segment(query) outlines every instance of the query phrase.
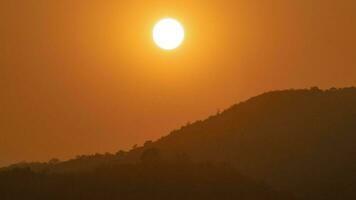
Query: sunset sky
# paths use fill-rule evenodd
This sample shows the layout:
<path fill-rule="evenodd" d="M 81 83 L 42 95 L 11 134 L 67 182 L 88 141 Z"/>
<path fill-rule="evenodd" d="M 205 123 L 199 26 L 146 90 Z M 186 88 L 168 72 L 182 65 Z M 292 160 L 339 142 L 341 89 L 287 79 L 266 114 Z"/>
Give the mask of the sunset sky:
<path fill-rule="evenodd" d="M 154 140 L 191 121 L 204 118 L 250 97 L 270 90 L 318 86 L 322 88 L 356 86 L 356 0 L 350 0 L 198 0 L 120 0 L 77 0 L 50 1 L 46 0 L 1 0 L 0 5 L 0 166 L 20 161 L 44 161 L 54 157 L 67 159 L 79 154 L 114 152 L 120 149 L 130 149 L 135 143 L 140 145 L 147 140 Z M 183 24 L 186 36 L 182 46 L 172 51 L 165 51 L 157 47 L 152 40 L 152 30 L 156 22 L 165 17 L 174 17 Z"/>

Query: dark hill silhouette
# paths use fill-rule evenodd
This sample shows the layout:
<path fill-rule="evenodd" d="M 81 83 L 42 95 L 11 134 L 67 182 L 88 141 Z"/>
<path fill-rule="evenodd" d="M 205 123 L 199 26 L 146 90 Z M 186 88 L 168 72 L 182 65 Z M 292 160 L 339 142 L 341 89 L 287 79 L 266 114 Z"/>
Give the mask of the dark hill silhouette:
<path fill-rule="evenodd" d="M 26 199 L 27 200 L 64 200 L 76 200 L 80 199 L 91 200 L 100 200 L 104 199 L 113 200 L 139 200 L 143 199 L 154 200 L 180 200 L 184 199 L 191 200 L 204 200 L 229 199 L 254 200 L 258 199 L 271 200 L 292 200 L 294 199 L 290 194 L 274 190 L 264 184 L 255 182 L 250 179 L 243 176 L 232 167 L 226 164 L 198 163 L 194 163 L 187 160 L 176 159 L 169 161 L 162 160 L 159 155 L 159 150 L 155 149 L 149 149 L 143 154 L 140 162 L 133 164 L 112 164 L 106 165 L 91 171 L 62 173 L 35 172 L 28 168 L 15 168 L 0 172 L 0 192 L 2 200 Z"/>
<path fill-rule="evenodd" d="M 75 171 L 86 171 L 110 163 L 130 163 L 137 162 L 146 150 L 153 148 L 160 149 L 161 157 L 167 160 L 180 158 L 195 161 L 229 162 L 244 175 L 263 181 L 278 189 L 291 191 L 300 199 L 311 200 L 348 199 L 355 196 L 356 182 L 356 88 L 332 89 L 324 91 L 314 88 L 307 90 L 290 90 L 269 92 L 235 105 L 226 110 L 203 121 L 198 121 L 187 125 L 154 142 L 147 142 L 144 146 L 136 148 L 128 152 L 119 152 L 115 155 L 84 156 L 69 161 L 52 164 L 26 164 L 22 166 L 29 166 L 38 171 L 44 170 L 52 172 Z"/>
<path fill-rule="evenodd" d="M 302 199 L 337 199 L 344 194 L 345 187 L 349 193 L 355 192 L 356 174 L 356 88 L 334 89 L 323 91 L 316 88 L 310 90 L 296 90 L 269 92 L 233 106 L 222 113 L 173 132 L 168 136 L 158 141 L 155 146 L 167 152 L 187 152 L 195 160 L 202 160 L 227 161 L 231 162 L 244 174 L 266 182 L 276 187 L 292 191 Z"/>

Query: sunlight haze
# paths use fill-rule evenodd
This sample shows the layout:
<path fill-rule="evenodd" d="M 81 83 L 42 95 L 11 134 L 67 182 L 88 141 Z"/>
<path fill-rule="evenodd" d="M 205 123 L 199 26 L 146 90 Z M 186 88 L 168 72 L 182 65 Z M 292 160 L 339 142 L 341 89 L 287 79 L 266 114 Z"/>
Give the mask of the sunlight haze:
<path fill-rule="evenodd" d="M 83 1 L 63 0 L 59 1 L 37 0 L 6 0 L 0 2 L 0 114 L 0 166 L 25 160 L 32 161 L 45 161 L 52 158 L 67 159 L 79 154 L 114 152 L 120 149 L 131 149 L 134 144 L 142 145 L 146 140 L 155 140 L 188 123 L 203 119 L 236 103 L 267 91 L 292 88 L 308 88 L 315 85 L 324 88 L 356 85 L 356 58 L 355 54 L 356 38 L 356 1 L 346 0 L 339 1 L 325 0 L 275 0 L 271 1 L 255 0 L 219 0 L 215 1 L 197 0 L 154 0 L 150 1 L 134 0 Z M 178 48 L 170 52 L 158 47 L 153 40 L 153 28 L 158 22 L 167 17 L 178 20 L 185 30 L 177 29 L 179 34 L 170 41 L 161 43 L 162 36 L 156 40 L 162 48 Z"/>

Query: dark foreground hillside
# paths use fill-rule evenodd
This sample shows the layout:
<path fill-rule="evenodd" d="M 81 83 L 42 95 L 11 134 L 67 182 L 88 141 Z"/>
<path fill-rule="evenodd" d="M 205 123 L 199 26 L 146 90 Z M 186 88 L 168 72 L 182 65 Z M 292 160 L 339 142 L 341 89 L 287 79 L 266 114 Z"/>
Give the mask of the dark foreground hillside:
<path fill-rule="evenodd" d="M 336 89 L 325 91 L 314 88 L 310 90 L 294 90 L 270 92 L 253 98 L 245 102 L 233 106 L 222 113 L 173 132 L 168 136 L 153 144 L 165 152 L 186 152 L 195 160 L 208 160 L 233 162 L 242 174 L 252 177 L 258 180 L 262 180 L 276 188 L 292 191 L 299 199 L 316 200 L 356 199 L 356 88 Z"/>
<path fill-rule="evenodd" d="M 308 90 L 292 90 L 269 92 L 235 105 L 224 111 L 205 120 L 192 123 L 172 132 L 168 135 L 155 142 L 146 142 L 144 146 L 126 152 L 120 151 L 114 155 L 109 154 L 90 156 L 82 156 L 67 162 L 24 165 L 29 166 L 36 171 L 61 172 L 80 172 L 89 171 L 103 165 L 111 163 L 136 163 L 145 151 L 153 148 L 158 149 L 162 152 L 161 157 L 166 160 L 184 155 L 194 162 L 210 161 L 215 162 L 229 162 L 243 175 L 266 183 L 274 188 L 292 192 L 300 200 L 319 200 L 356 199 L 356 88 L 334 89 L 323 91 L 316 88 Z"/>
<path fill-rule="evenodd" d="M 135 164 L 125 164 L 113 165 L 102 167 L 90 172 L 76 172 L 60 174 L 56 174 L 41 172 L 34 172 L 27 168 L 17 169 L 15 168 L 9 171 L 0 172 L 0 192 L 2 200 L 76 200 L 80 199 L 91 200 L 139 200 L 143 199 L 154 200 L 181 200 L 185 199 L 198 200 L 236 199 L 243 200 L 254 200 L 258 199 L 271 200 L 292 200 L 293 198 L 288 194 L 274 191 L 264 184 L 256 183 L 244 177 L 231 167 L 225 164 L 215 165 L 210 163 L 194 164 L 188 161 L 170 162 L 164 162 L 154 159 L 151 161 L 145 161 Z"/>

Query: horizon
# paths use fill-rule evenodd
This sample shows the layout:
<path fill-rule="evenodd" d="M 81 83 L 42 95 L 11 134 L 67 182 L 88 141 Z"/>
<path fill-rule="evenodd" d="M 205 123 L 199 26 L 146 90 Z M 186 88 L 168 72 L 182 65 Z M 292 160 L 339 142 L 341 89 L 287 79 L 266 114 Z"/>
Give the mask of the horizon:
<path fill-rule="evenodd" d="M 11 163 L 2 166 L 0 163 L 0 170 L 3 167 L 15 166 L 18 164 L 42 163 L 49 163 L 53 160 L 58 160 L 55 162 L 67 162 L 74 159 L 78 159 L 78 156 L 89 156 L 104 155 L 108 154 L 113 155 L 121 151 L 128 153 L 139 148 L 144 148 L 146 142 L 156 142 L 164 137 L 168 136 L 173 132 L 183 128 L 188 127 L 196 123 L 207 120 L 212 117 L 219 115 L 231 109 L 235 106 L 244 103 L 248 102 L 252 99 L 261 97 L 266 94 L 289 92 L 298 92 L 305 91 L 310 92 L 314 90 L 318 90 L 322 92 L 330 92 L 343 90 L 348 89 L 355 89 L 356 92 L 356 86 L 353 86 L 338 88 L 333 87 L 324 89 L 316 86 L 314 86 L 307 88 L 293 88 L 278 90 L 267 91 L 238 102 L 236 102 L 227 107 L 214 113 L 211 113 L 203 118 L 192 120 L 194 121 L 188 121 L 173 128 L 165 134 L 158 138 L 154 139 L 146 139 L 143 143 L 139 144 L 132 144 L 129 148 L 125 149 L 119 148 L 112 152 L 95 152 L 84 154 L 77 154 L 71 157 L 60 159 L 56 157 L 53 157 L 47 160 L 24 160 Z"/>

